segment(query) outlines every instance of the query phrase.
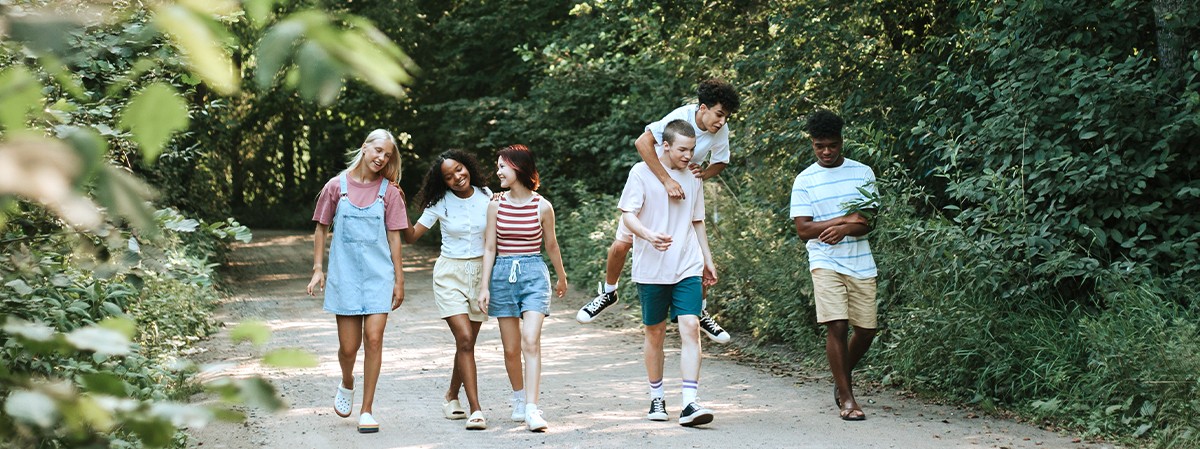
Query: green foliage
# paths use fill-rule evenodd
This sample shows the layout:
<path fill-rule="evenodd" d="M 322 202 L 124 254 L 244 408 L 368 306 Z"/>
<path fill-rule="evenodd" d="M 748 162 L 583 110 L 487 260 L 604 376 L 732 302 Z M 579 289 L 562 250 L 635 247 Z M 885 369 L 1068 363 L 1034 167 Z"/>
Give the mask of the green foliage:
<path fill-rule="evenodd" d="M 249 232 L 235 223 L 206 224 L 165 208 L 155 214 L 159 237 L 149 239 L 116 230 L 107 238 L 62 234 L 27 233 L 36 222 L 51 218 L 34 210 L 20 216 L 28 225 L 7 230 L 0 238 L 9 261 L 0 270 L 0 316 L 4 320 L 0 332 L 0 396 L 5 397 L 0 432 L 15 447 L 37 443 L 41 447 L 112 445 L 159 447 L 176 444 L 176 429 L 215 420 L 214 410 L 179 402 L 194 390 L 189 383 L 197 368 L 183 358 L 198 339 L 216 330 L 208 316 L 217 299 L 211 261 L 219 241 Z M 242 396 L 269 396 L 273 390 L 256 384 L 220 386 Z"/>

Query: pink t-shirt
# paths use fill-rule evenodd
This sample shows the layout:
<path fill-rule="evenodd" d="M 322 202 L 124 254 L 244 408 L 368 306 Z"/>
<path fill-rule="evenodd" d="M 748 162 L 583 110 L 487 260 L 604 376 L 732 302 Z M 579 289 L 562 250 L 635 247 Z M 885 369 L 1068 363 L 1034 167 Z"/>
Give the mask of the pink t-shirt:
<path fill-rule="evenodd" d="M 328 226 L 332 223 L 340 197 L 340 175 L 329 180 L 318 195 L 316 206 L 312 220 Z M 392 231 L 405 229 L 409 227 L 406 207 L 398 188 L 390 184 L 384 194 L 385 225 L 387 230 Z M 359 207 L 366 207 L 375 201 L 379 190 L 380 182 L 386 182 L 385 178 L 380 177 L 379 182 L 363 183 L 357 182 L 351 177 L 347 176 L 348 196 L 351 203 Z"/>
<path fill-rule="evenodd" d="M 702 275 L 704 265 L 703 252 L 693 226 L 694 222 L 703 221 L 705 214 L 704 197 L 701 182 L 688 170 L 666 170 L 673 180 L 679 183 L 685 192 L 685 199 L 673 200 L 669 198 L 663 185 L 643 162 L 639 162 L 632 168 L 618 204 L 620 211 L 634 213 L 648 230 L 671 235 L 672 242 L 667 251 L 658 251 L 650 242 L 640 238 L 634 238 L 631 278 L 637 284 L 675 284 L 686 278 Z"/>

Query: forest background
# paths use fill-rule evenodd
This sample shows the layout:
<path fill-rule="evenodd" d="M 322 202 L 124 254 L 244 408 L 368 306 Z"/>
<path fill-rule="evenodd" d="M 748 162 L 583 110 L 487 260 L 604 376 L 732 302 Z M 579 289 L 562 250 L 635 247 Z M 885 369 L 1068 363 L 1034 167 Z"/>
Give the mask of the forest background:
<path fill-rule="evenodd" d="M 1 313 L 13 318 L 3 328 L 5 410 L 0 419 L 5 434 L 53 445 L 117 439 L 130 446 L 178 444 L 183 437 L 160 425 L 97 427 L 93 418 L 9 410 L 14 398 L 71 405 L 87 396 L 61 395 L 38 380 L 48 376 L 87 393 L 145 391 L 139 415 L 100 405 L 123 423 L 180 424 L 179 416 L 154 412 L 152 404 L 183 396 L 194 367 L 171 371 L 156 361 L 186 352 L 187 342 L 209 331 L 205 313 L 215 296 L 210 276 L 224 239 L 248 236 L 244 227 L 309 228 L 314 196 L 371 128 L 390 128 L 403 142 L 405 191 L 415 194 L 433 156 L 452 147 L 474 152 L 489 172 L 497 148 L 523 142 L 537 153 L 546 195 L 557 204 L 565 263 L 576 286 L 599 280 L 615 222 L 616 196 L 637 156 L 632 144 L 645 125 L 693 98 L 698 81 L 719 76 L 738 87 L 744 104 L 731 120 L 732 163 L 707 186 L 712 244 L 722 280 L 709 297 L 711 312 L 737 335 L 761 346 L 780 345 L 822 361 L 823 330 L 814 323 L 805 252 L 786 214 L 791 179 L 813 161 L 802 117 L 823 106 L 847 118 L 845 155 L 875 167 L 882 203 L 871 238 L 878 265 L 881 331 L 857 378 L 1077 429 L 1087 436 L 1164 447 L 1200 446 L 1200 229 L 1200 7 L 1186 0 L 1083 1 L 718 0 L 707 2 L 625 0 L 431 1 L 251 1 L 238 2 L 119 3 L 117 19 L 64 28 L 62 43 L 40 41 L 25 11 L 51 2 L 0 1 L 7 24 L 0 76 L 5 155 L 18 154 L 29 135 L 65 144 L 85 161 L 68 185 L 108 211 L 103 225 L 72 227 L 71 208 L 49 206 L 17 188 L 0 189 L 3 211 Z M 93 321 L 128 330 L 141 363 L 75 345 L 67 337 Z M 225 392 L 242 400 L 268 397 L 267 385 L 225 385 Z M 216 42 L 215 72 L 188 37 Z M 177 265 L 143 248 L 183 248 Z M 31 323 L 42 323 L 63 338 L 39 340 Z M 147 331 L 161 321 L 172 325 L 172 336 Z M 103 321 L 108 316 L 126 317 L 126 326 Z M 162 114 L 162 103 L 185 114 Z M 54 373 L 63 362 L 79 370 Z M 69 268 L 47 269 L 46 259 Z"/>

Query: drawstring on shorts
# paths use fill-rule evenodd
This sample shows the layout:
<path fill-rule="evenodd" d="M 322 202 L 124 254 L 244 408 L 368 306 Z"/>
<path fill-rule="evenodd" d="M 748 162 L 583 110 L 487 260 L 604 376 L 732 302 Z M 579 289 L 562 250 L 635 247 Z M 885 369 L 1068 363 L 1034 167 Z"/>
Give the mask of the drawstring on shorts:
<path fill-rule="evenodd" d="M 519 259 L 513 259 L 508 280 L 509 283 L 516 283 L 518 275 L 521 271 Z"/>

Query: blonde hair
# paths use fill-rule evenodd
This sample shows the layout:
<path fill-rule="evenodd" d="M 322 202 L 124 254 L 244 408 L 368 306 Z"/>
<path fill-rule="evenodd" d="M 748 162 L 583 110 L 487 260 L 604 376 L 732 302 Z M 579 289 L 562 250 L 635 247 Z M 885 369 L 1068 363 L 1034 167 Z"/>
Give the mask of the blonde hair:
<path fill-rule="evenodd" d="M 399 183 L 401 174 L 401 164 L 399 147 L 395 138 L 389 131 L 382 129 L 375 129 L 369 133 L 361 146 L 357 149 L 351 151 L 351 159 L 345 172 L 353 171 L 362 160 L 364 147 L 368 144 L 378 140 L 385 139 L 393 145 L 393 155 L 381 171 L 381 175 L 393 183 Z"/>

